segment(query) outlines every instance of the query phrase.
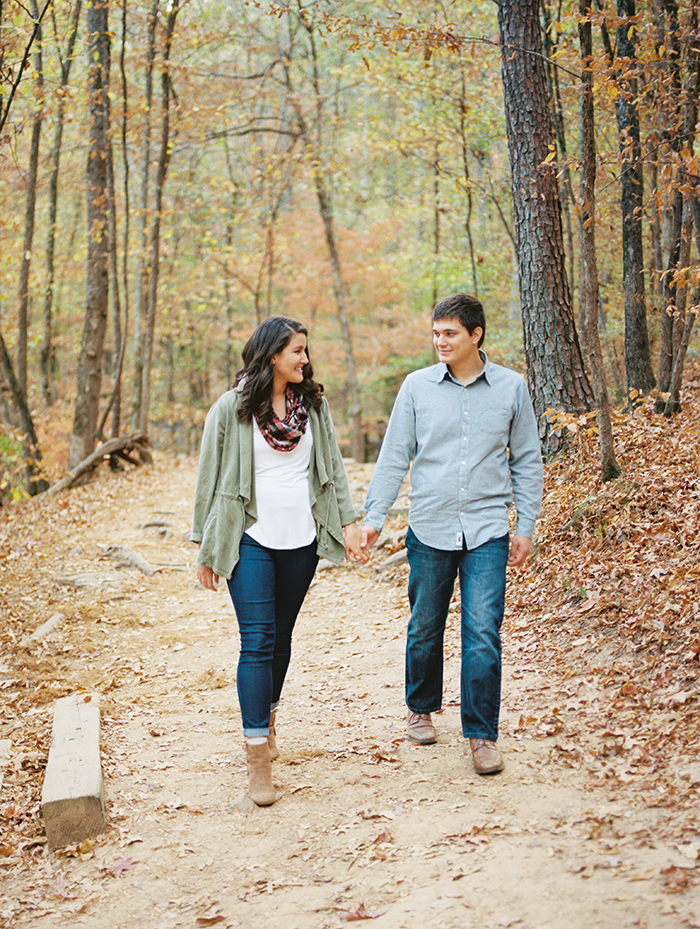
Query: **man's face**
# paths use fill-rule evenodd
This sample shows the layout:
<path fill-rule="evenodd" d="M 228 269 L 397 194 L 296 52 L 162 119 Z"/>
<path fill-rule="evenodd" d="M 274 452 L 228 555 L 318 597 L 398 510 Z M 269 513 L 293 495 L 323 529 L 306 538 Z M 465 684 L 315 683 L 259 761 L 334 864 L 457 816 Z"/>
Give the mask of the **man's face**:
<path fill-rule="evenodd" d="M 476 360 L 478 356 L 478 343 L 483 330 L 477 326 L 471 335 L 456 317 L 433 321 L 433 341 L 440 360 L 453 368 L 459 368 Z"/>

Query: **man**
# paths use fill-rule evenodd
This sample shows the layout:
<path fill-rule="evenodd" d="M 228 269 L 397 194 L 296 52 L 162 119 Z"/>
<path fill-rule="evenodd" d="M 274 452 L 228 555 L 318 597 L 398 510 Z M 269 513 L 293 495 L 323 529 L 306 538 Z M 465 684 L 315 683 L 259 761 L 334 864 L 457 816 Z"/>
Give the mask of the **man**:
<path fill-rule="evenodd" d="M 463 736 L 469 740 L 475 771 L 483 775 L 499 773 L 505 765 L 497 746 L 501 682 L 501 628 L 505 599 L 506 566 L 520 567 L 530 553 L 535 522 L 542 502 L 542 463 L 536 422 L 526 383 L 519 374 L 490 362 L 481 348 L 486 328 L 483 306 L 475 297 L 457 293 L 437 303 L 433 315 L 433 339 L 440 363 L 409 374 L 399 391 L 367 495 L 362 545 L 369 550 L 377 540 L 410 466 L 411 470 L 411 502 L 406 542 L 410 572 L 408 593 L 411 612 L 407 633 L 406 670 L 407 735 L 415 744 L 433 744 L 437 739 L 431 716 L 442 704 L 444 630 L 455 579 L 459 575 L 461 599 L 461 716 Z M 515 499 L 517 526 L 510 542 L 508 509 Z"/>

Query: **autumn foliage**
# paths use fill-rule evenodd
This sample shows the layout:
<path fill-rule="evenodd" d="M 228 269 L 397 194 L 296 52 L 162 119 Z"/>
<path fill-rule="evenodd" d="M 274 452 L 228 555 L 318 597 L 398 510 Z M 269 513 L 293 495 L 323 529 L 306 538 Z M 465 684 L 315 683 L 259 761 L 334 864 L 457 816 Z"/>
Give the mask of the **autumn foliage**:
<path fill-rule="evenodd" d="M 697 803 L 697 782 L 677 775 L 679 762 L 695 758 L 700 747 L 700 719 L 696 708 L 700 670 L 700 607 L 697 596 L 700 573 L 700 380 L 697 364 L 690 370 L 681 417 L 673 421 L 653 415 L 653 398 L 629 414 L 615 416 L 616 453 L 624 471 L 618 480 L 603 485 L 596 467 L 597 441 L 583 426 L 569 455 L 554 458 L 546 467 L 546 490 L 538 541 L 529 568 L 511 588 L 510 619 L 515 665 L 524 660 L 543 666 L 560 680 L 560 699 L 543 718 L 521 720 L 525 730 L 558 736 L 555 751 L 561 764 L 589 764 L 591 789 L 601 785 L 641 792 L 646 803 L 694 811 Z"/>

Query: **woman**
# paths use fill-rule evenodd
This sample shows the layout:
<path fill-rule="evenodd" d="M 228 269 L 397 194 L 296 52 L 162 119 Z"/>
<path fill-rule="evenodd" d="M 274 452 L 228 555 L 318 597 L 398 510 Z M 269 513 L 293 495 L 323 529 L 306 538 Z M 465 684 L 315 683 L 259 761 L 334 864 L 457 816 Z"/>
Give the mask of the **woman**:
<path fill-rule="evenodd" d="M 196 572 L 199 582 L 213 591 L 219 576 L 226 578 L 238 621 L 241 644 L 236 680 L 246 745 L 249 796 L 257 805 L 270 805 L 277 800 L 271 777 L 271 762 L 277 755 L 274 719 L 290 659 L 293 628 L 320 556 L 340 564 L 346 554 L 357 560 L 368 560 L 360 545 L 360 532 L 323 387 L 314 381 L 307 345 L 307 330 L 299 323 L 278 315 L 265 320 L 253 334 L 242 352 L 244 367 L 237 375 L 236 384 L 216 402 L 207 415 L 202 440 L 191 539 L 200 543 Z"/>

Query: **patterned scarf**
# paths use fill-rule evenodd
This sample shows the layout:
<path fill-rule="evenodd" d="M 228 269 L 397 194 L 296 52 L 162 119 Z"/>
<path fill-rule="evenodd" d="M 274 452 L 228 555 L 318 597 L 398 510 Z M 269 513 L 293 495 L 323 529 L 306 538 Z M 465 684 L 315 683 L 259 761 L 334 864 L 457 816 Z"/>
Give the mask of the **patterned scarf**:
<path fill-rule="evenodd" d="M 283 420 L 279 419 L 273 409 L 273 417 L 270 422 L 262 423 L 255 417 L 261 432 L 268 444 L 274 449 L 280 451 L 291 451 L 297 446 L 301 438 L 305 433 L 308 421 L 308 413 L 303 403 L 302 396 L 294 392 L 291 387 L 287 386 L 285 395 L 286 405 L 286 412 Z"/>

